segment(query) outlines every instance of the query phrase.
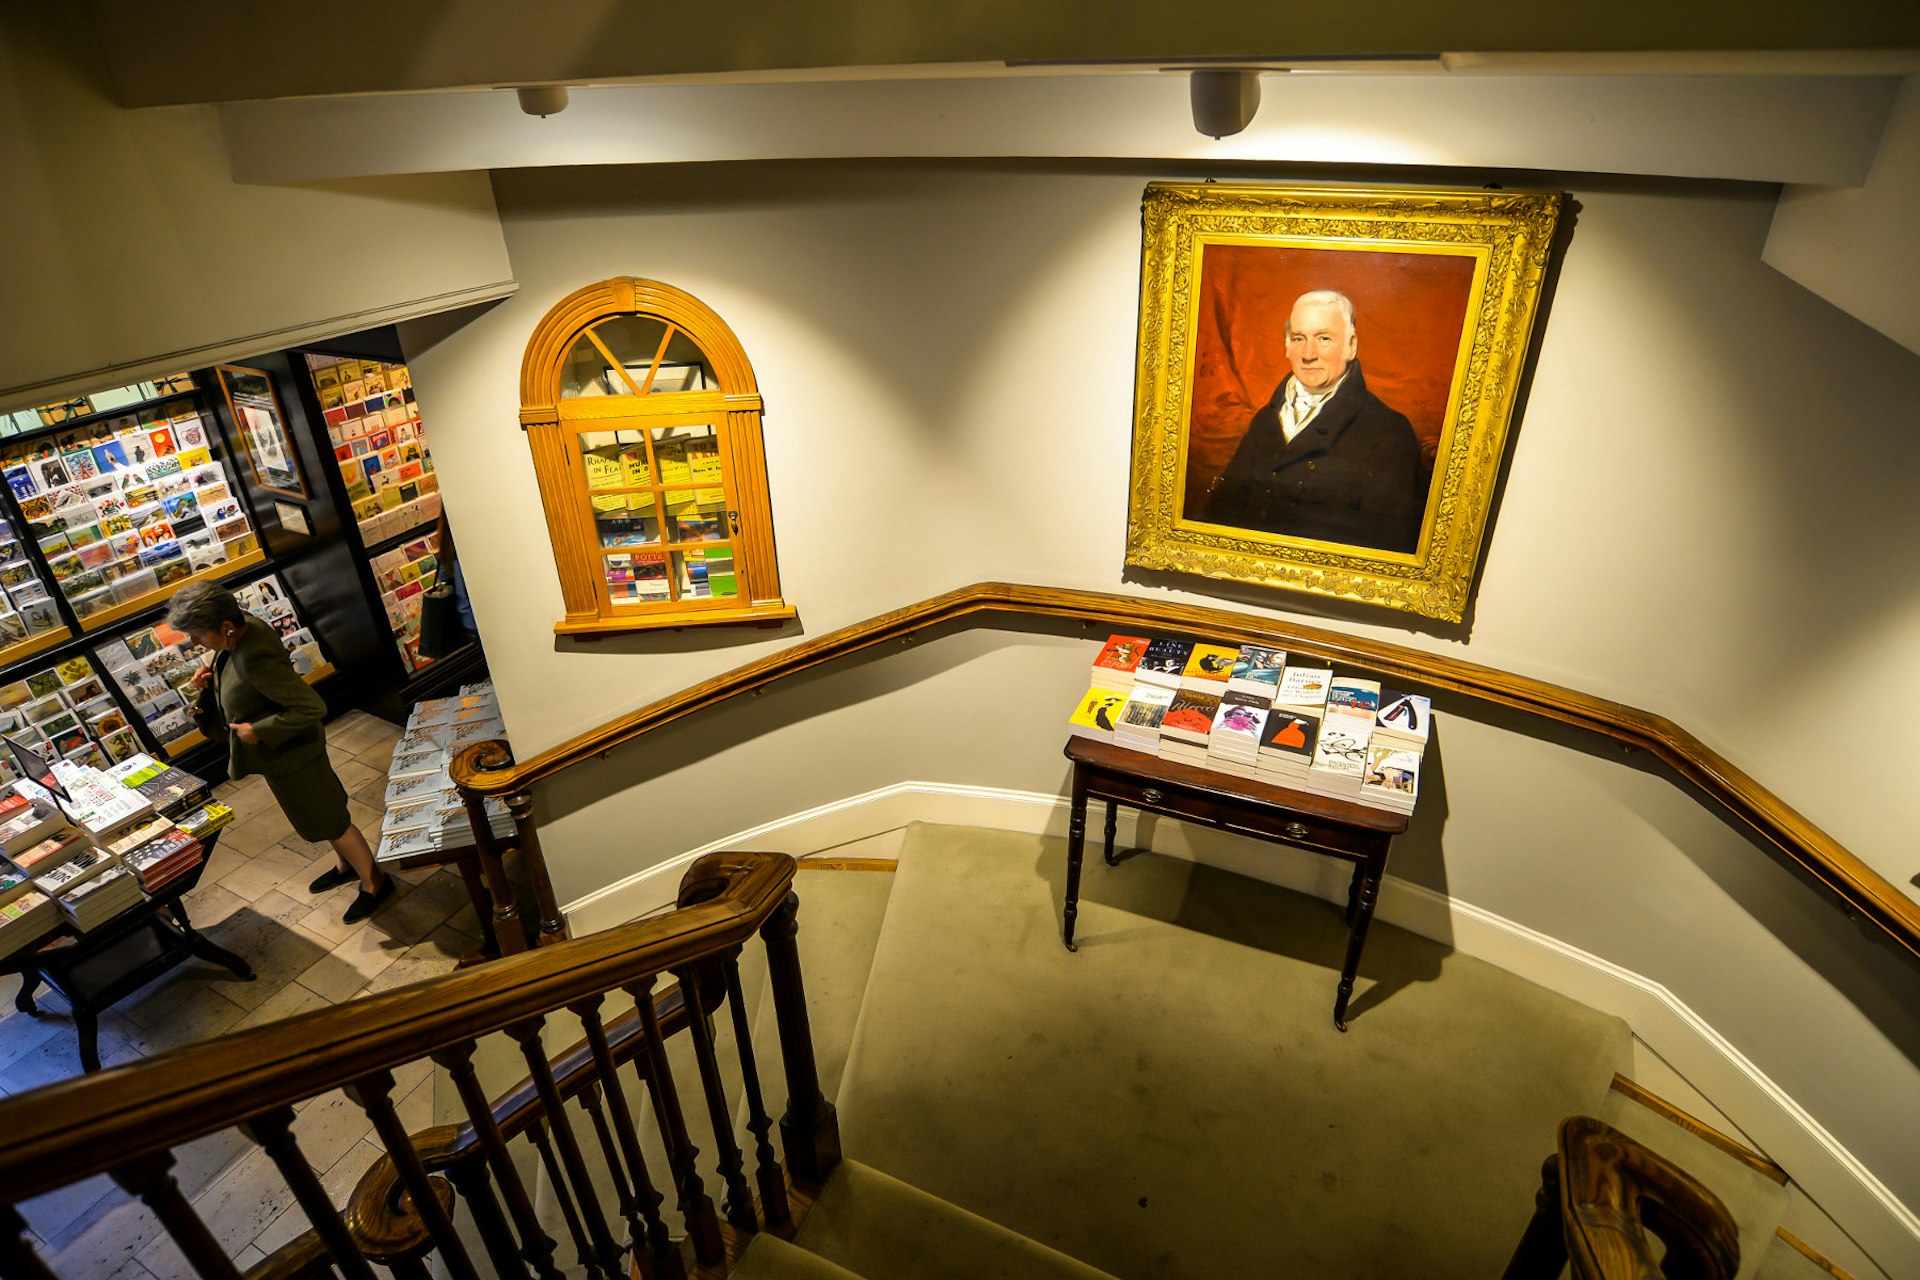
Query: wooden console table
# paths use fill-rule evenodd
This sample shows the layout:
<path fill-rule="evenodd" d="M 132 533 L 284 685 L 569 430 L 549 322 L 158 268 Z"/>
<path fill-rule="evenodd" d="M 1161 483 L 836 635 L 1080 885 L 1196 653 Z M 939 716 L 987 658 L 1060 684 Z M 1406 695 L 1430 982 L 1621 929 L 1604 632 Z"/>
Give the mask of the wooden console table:
<path fill-rule="evenodd" d="M 1344 1033 L 1346 1013 L 1393 837 L 1407 828 L 1409 816 L 1210 770 L 1075 736 L 1069 739 L 1064 754 L 1073 763 L 1067 880 L 1063 916 L 1063 941 L 1073 951 L 1088 802 L 1092 797 L 1106 801 L 1104 856 L 1109 865 L 1117 865 L 1114 847 L 1119 805 L 1277 843 L 1291 845 L 1354 863 L 1346 911 L 1349 939 L 1334 1006 L 1334 1025 Z"/>
<path fill-rule="evenodd" d="M 19 973 L 22 982 L 14 1004 L 23 1013 L 40 1016 L 32 995 L 42 982 L 63 995 L 72 1007 L 83 1071 L 98 1072 L 97 1014 L 190 957 L 211 961 L 249 982 L 256 976 L 245 959 L 218 946 L 195 929 L 188 916 L 184 896 L 196 886 L 221 833 L 217 831 L 202 839 L 204 860 L 161 887 L 157 892 L 87 932 L 79 932 L 69 922 L 0 961 L 0 973 Z"/>

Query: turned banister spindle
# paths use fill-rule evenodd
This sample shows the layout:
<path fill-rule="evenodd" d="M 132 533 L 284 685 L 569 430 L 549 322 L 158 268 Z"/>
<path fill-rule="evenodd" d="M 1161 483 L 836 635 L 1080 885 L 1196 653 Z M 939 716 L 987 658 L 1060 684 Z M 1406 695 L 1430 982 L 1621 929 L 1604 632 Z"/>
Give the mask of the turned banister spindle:
<path fill-rule="evenodd" d="M 567 937 L 565 920 L 559 909 L 541 848 L 536 824 L 533 818 L 533 796 L 526 791 L 506 797 L 506 805 L 515 826 L 517 844 L 528 876 L 534 889 L 536 904 L 540 913 L 538 945 L 544 945 L 563 940 Z"/>
<path fill-rule="evenodd" d="M 414 1209 L 432 1237 L 448 1273 L 456 1280 L 479 1280 L 470 1259 L 393 1104 L 391 1094 L 395 1082 L 390 1071 L 378 1071 L 346 1085 L 345 1094 L 367 1114 L 401 1182 L 411 1197 Z"/>
<path fill-rule="evenodd" d="M 734 1035 L 738 1050 L 744 1096 L 748 1107 L 747 1127 L 755 1142 L 756 1181 L 764 1217 L 769 1230 L 786 1226 L 791 1220 L 784 1174 L 770 1139 L 772 1122 L 767 1112 L 759 1079 L 755 1050 L 742 992 L 739 971 L 739 948 L 735 949 L 722 960 Z"/>
<path fill-rule="evenodd" d="M 501 955 L 526 951 L 530 945 L 504 865 L 505 851 L 493 833 L 490 817 L 486 810 L 486 798 L 461 787 L 458 792 L 468 816 L 480 864 L 494 905 L 492 927 Z M 504 740 L 484 743 L 472 753 L 476 767 L 489 769 L 509 766 L 512 762 L 511 752 Z"/>
<path fill-rule="evenodd" d="M 797 946 L 798 895 L 790 892 L 760 928 L 766 947 L 782 1059 L 788 1087 L 788 1106 L 779 1123 L 789 1171 L 797 1179 L 820 1186 L 841 1159 L 837 1113 L 820 1088 Z"/>
<path fill-rule="evenodd" d="M 685 1265 L 659 1210 L 665 1199 L 650 1176 L 599 1011 L 604 998 L 596 994 L 569 1007 L 581 1019 L 600 1079 L 605 1083 L 606 1105 L 630 1181 L 621 1192 L 630 1199 L 621 1207 L 629 1222 L 630 1244 L 634 1258 L 644 1267 L 649 1280 L 682 1280 Z M 621 1162 L 609 1151 L 608 1166 L 618 1170 Z M 637 1224 L 632 1217 L 637 1210 L 641 1220 Z"/>
<path fill-rule="evenodd" d="M 705 963 L 676 972 L 688 1010 L 688 1026 L 714 1137 L 717 1167 L 726 1191 L 723 1204 L 728 1222 L 739 1230 L 750 1233 L 757 1231 L 759 1226 L 744 1173 L 744 1159 L 733 1134 L 732 1116 L 720 1073 L 708 1000 L 709 979 L 719 976 L 712 965 Z"/>
<path fill-rule="evenodd" d="M 488 1177 L 487 1167 L 482 1157 L 475 1156 L 456 1161 L 445 1168 L 446 1176 L 469 1208 L 470 1215 L 486 1249 L 496 1275 L 501 1280 L 524 1280 L 526 1267 L 516 1248 L 514 1237 L 505 1214 Z"/>
<path fill-rule="evenodd" d="M 350 1280 L 376 1280 L 374 1271 L 352 1238 L 336 1207 L 301 1150 L 291 1128 L 296 1115 L 293 1107 L 280 1107 L 242 1123 L 241 1131 L 265 1150 L 286 1180 L 306 1218 L 325 1245 L 334 1265 Z"/>
<path fill-rule="evenodd" d="M 618 1274 L 620 1250 L 611 1235 L 577 1139 L 568 1121 L 540 1033 L 544 1018 L 532 1018 L 507 1028 L 519 1045 L 550 1125 L 550 1134 L 576 1198 L 582 1220 L 592 1247 L 590 1259 L 583 1259 L 592 1275 L 603 1273 L 610 1277 Z"/>
<path fill-rule="evenodd" d="M 679 1207 L 699 1264 L 718 1267 L 724 1260 L 724 1249 L 718 1215 L 697 1171 L 698 1149 L 692 1145 L 678 1098 L 652 996 L 655 977 L 649 976 L 625 988 L 635 1001 L 642 1028 L 645 1067 L 642 1072 L 675 1181 Z"/>
<path fill-rule="evenodd" d="M 183 1194 L 171 1172 L 175 1160 L 170 1153 L 161 1153 L 110 1170 L 114 1182 L 149 1206 L 194 1272 L 204 1280 L 241 1280 L 239 1271 Z"/>
<path fill-rule="evenodd" d="M 521 1240 L 520 1255 L 542 1280 L 562 1280 L 562 1274 L 552 1262 L 557 1243 L 541 1229 L 515 1162 L 492 1115 L 491 1104 L 473 1066 L 474 1041 L 465 1041 L 433 1055 L 435 1061 L 449 1072 L 510 1217 Z"/>
<path fill-rule="evenodd" d="M 567 1178 L 557 1158 L 548 1123 L 544 1118 L 537 1118 L 528 1129 L 528 1135 L 535 1148 L 545 1170 L 549 1187 L 560 1209 L 571 1240 L 575 1247 L 578 1264 L 591 1275 L 596 1266 L 592 1249 L 584 1228 Z"/>
<path fill-rule="evenodd" d="M 39 1256 L 27 1237 L 28 1225 L 13 1205 L 0 1205 L 0 1275 L 9 1280 L 59 1280 Z"/>

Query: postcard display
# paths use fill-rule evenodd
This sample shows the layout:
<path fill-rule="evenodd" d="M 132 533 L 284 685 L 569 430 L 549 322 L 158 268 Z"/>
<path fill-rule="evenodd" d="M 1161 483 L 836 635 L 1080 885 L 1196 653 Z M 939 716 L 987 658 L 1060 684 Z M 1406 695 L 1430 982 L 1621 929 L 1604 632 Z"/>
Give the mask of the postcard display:
<path fill-rule="evenodd" d="M 440 514 L 439 484 L 406 365 L 394 362 L 345 358 L 307 353 L 305 357 L 354 519 L 377 583 L 395 644 L 409 675 L 431 663 L 418 654 L 421 596 L 436 583 L 439 545 L 434 530 Z"/>
<path fill-rule="evenodd" d="M 97 413 L 80 422 L 0 444 L 0 463 L 24 524 L 9 529 L 35 541 L 53 583 L 81 622 L 111 607 L 149 599 L 157 604 L 174 585 L 259 549 L 259 542 L 223 461 L 215 453 L 217 439 L 193 396 L 182 396 L 108 415 Z M 19 628 L 33 634 L 33 622 L 46 622 L 44 611 L 29 619 L 28 611 L 45 599 L 46 586 L 16 538 L 0 571 Z M 0 643 L 16 628 L 0 617 Z"/>

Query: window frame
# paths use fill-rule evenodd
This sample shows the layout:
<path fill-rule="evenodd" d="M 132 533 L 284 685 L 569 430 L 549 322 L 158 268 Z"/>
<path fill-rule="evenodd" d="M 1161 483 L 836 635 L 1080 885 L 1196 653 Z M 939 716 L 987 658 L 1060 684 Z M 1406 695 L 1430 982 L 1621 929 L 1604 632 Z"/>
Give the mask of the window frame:
<path fill-rule="evenodd" d="M 584 635 L 689 626 L 780 623 L 797 614 L 781 597 L 761 427 L 763 406 L 753 372 L 735 335 L 716 314 L 685 291 L 654 281 L 622 276 L 587 286 L 558 301 L 535 328 L 522 359 L 520 420 L 532 453 L 566 611 L 554 633 Z M 711 424 L 720 451 L 725 511 L 738 595 L 626 603 L 613 601 L 606 573 L 608 555 L 647 547 L 602 547 L 588 485 L 582 438 L 589 433 L 640 432 L 695 423 Z M 593 325 L 622 314 L 657 319 L 685 333 L 710 363 L 718 389 L 564 397 L 560 392 L 569 354 Z M 659 509 L 660 551 L 671 567 L 674 550 L 663 500 Z"/>

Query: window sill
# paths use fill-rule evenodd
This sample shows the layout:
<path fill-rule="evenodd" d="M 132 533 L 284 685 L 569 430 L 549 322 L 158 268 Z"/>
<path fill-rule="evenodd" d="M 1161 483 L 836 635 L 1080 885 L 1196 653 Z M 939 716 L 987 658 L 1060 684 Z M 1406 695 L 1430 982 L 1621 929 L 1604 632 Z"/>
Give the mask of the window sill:
<path fill-rule="evenodd" d="M 637 613 L 631 617 L 598 618 L 581 620 L 563 620 L 554 624 L 554 634 L 588 638 L 632 632 L 693 627 L 735 625 L 771 626 L 797 617 L 797 609 L 779 600 L 734 608 L 666 609 Z"/>

